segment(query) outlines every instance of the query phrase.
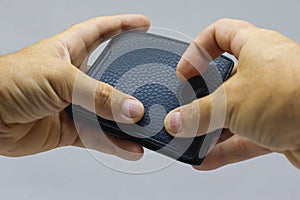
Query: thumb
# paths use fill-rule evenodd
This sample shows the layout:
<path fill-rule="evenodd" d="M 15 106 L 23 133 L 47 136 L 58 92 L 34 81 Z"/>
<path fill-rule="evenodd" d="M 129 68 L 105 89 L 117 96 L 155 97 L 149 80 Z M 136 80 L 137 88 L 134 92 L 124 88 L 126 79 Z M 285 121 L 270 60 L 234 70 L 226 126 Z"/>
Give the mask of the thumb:
<path fill-rule="evenodd" d="M 60 67 L 59 74 L 55 73 L 49 76 L 50 84 L 54 87 L 55 91 L 63 100 L 73 104 L 78 105 L 98 115 L 103 118 L 120 122 L 126 123 L 130 123 L 135 122 L 141 119 L 143 115 L 144 111 L 143 104 L 133 97 L 123 93 L 115 89 L 111 86 L 105 83 L 96 80 L 90 77 L 79 70 L 74 66 L 68 63 L 63 62 L 64 67 Z"/>
<path fill-rule="evenodd" d="M 236 80 L 239 76 L 235 75 L 228 80 L 219 87 L 216 91 L 205 97 L 196 100 L 191 103 L 178 108 L 170 112 L 166 117 L 164 122 L 167 132 L 174 136 L 181 137 L 191 137 L 200 136 L 222 128 L 229 128 L 231 119 L 233 115 L 235 103 L 236 95 L 236 87 L 238 80 Z"/>

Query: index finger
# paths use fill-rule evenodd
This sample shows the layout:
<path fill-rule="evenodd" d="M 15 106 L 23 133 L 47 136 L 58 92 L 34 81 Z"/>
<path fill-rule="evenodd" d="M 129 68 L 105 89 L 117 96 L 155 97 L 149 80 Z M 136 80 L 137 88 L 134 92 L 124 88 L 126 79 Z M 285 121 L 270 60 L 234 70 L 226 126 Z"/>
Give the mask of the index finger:
<path fill-rule="evenodd" d="M 182 75 L 186 79 L 187 79 L 200 74 L 204 72 L 206 68 L 208 63 L 223 53 L 227 52 L 234 55 L 238 59 L 242 48 L 257 28 L 253 25 L 247 22 L 238 20 L 230 19 L 222 19 L 217 21 L 209 26 L 196 37 L 191 44 L 182 57 L 177 67 L 177 72 L 178 78 L 182 79 Z"/>
<path fill-rule="evenodd" d="M 123 31 L 131 29 L 140 28 L 148 28 L 150 24 L 148 18 L 142 15 L 130 14 L 121 15 L 101 17 L 97 17 L 75 25 L 69 28 L 63 32 L 54 37 L 59 40 L 67 51 L 68 55 L 68 61 L 77 66 L 81 65 L 85 57 L 98 45 L 102 42 L 111 37 Z M 61 52 L 62 58 L 66 58 L 66 51 Z"/>

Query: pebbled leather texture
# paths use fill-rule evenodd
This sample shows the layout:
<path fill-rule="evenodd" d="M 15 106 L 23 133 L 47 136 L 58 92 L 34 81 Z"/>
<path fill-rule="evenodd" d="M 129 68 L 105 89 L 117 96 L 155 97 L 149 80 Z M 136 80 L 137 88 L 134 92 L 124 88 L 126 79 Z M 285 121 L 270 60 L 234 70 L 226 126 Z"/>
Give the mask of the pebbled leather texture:
<path fill-rule="evenodd" d="M 188 46 L 187 43 L 156 35 L 142 32 L 130 31 L 116 36 L 112 39 L 103 52 L 92 66 L 88 73 L 92 77 L 98 80 L 109 84 L 117 89 L 133 96 L 140 100 L 143 104 L 145 108 L 145 113 L 143 119 L 132 126 L 132 124 L 121 124 L 98 117 L 94 114 L 76 105 L 71 105 L 65 109 L 71 118 L 76 114 L 76 119 L 80 119 L 80 122 L 92 127 L 99 123 L 103 131 L 108 134 L 128 140 L 132 140 L 141 144 L 145 147 L 186 163 L 197 165 L 201 164 L 207 152 L 212 140 L 220 134 L 221 130 L 216 131 L 200 137 L 192 138 L 174 138 L 167 133 L 163 126 L 164 119 L 167 113 L 180 106 L 189 103 L 195 99 L 205 96 L 212 92 L 224 81 L 228 78 L 233 67 L 233 61 L 222 55 L 209 64 L 208 68 L 202 76 L 193 77 L 187 82 L 180 82 L 176 77 L 176 66 L 182 55 Z"/>

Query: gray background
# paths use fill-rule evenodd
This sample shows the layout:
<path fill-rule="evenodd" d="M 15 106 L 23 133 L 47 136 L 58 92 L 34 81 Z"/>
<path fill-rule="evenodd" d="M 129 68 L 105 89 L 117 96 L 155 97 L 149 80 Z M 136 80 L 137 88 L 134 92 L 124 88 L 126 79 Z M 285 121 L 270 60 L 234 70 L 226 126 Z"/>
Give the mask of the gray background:
<path fill-rule="evenodd" d="M 32 156 L 20 158 L 12 158 L 0 157 L 0 199 L 8 200 L 13 199 L 71 199 L 75 200 L 90 199 L 228 199 L 300 199 L 300 173 L 280 155 L 274 154 L 232 165 L 210 172 L 199 172 L 184 164 L 176 163 L 169 167 L 154 173 L 139 175 L 126 174 L 115 171 L 100 164 L 83 149 L 68 147 Z M 300 4 L 299 0 L 257 0 L 195 1 L 155 0 L 148 1 L 136 0 L 87 0 L 83 1 L 59 0 L 44 1 L 38 0 L 0 0 L 0 22 L 1 26 L 0 49 L 1 54 L 12 52 L 63 30 L 67 27 L 83 20 L 100 15 L 110 15 L 124 13 L 139 13 L 147 15 L 151 20 L 153 26 L 171 28 L 193 37 L 206 26 L 217 19 L 225 17 L 244 19 L 257 25 L 279 31 L 295 40 L 300 41 Z"/>

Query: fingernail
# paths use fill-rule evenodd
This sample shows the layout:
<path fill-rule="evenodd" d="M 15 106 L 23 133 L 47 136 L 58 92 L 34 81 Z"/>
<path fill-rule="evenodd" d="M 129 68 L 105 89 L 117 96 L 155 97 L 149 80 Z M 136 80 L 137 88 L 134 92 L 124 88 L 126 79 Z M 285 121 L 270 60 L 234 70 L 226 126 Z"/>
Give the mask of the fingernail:
<path fill-rule="evenodd" d="M 182 126 L 181 113 L 179 112 L 175 112 L 171 115 L 169 124 L 170 132 L 171 130 L 174 135 L 180 132 L 181 132 L 182 128 Z"/>
<path fill-rule="evenodd" d="M 128 99 L 124 101 L 123 107 L 122 111 L 125 116 L 129 118 L 135 118 L 141 115 L 143 111 L 143 106 L 139 101 L 131 99 Z"/>

